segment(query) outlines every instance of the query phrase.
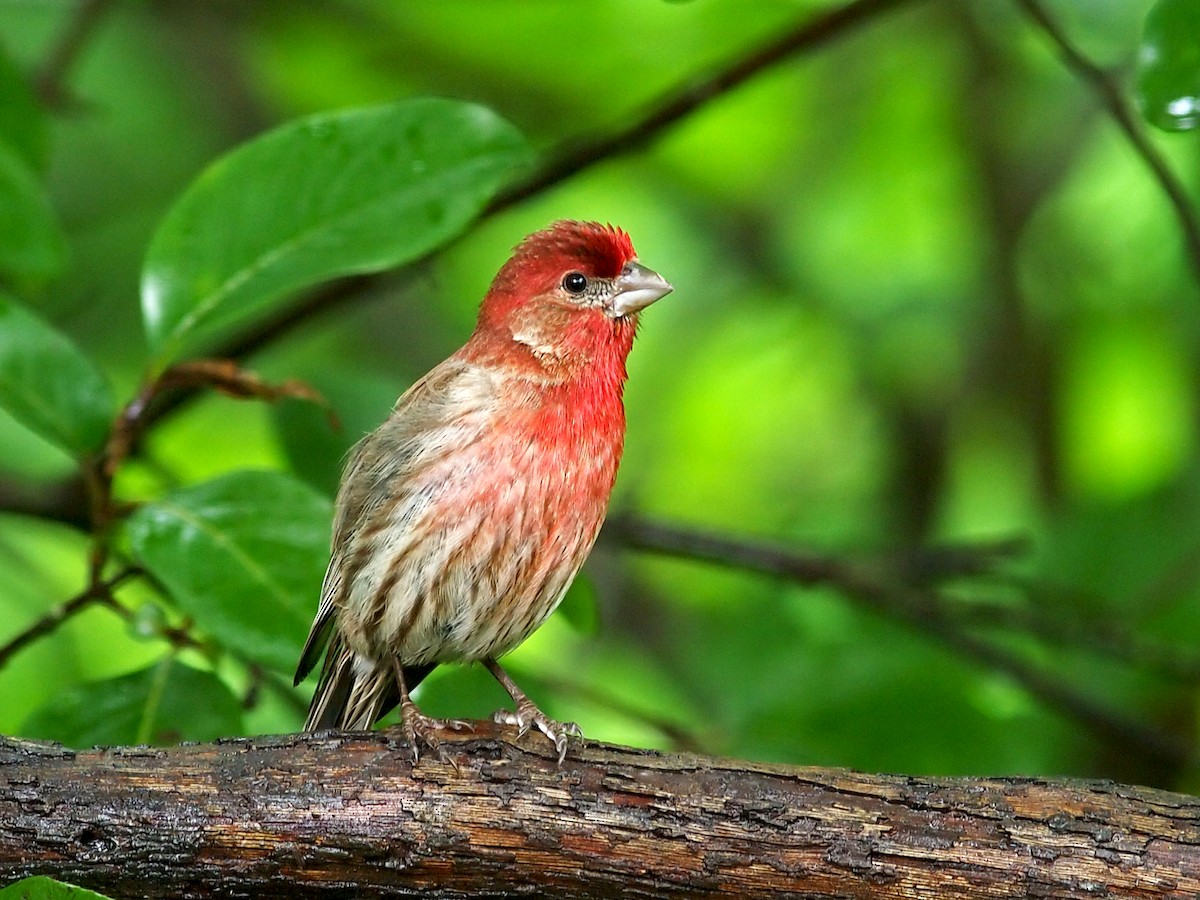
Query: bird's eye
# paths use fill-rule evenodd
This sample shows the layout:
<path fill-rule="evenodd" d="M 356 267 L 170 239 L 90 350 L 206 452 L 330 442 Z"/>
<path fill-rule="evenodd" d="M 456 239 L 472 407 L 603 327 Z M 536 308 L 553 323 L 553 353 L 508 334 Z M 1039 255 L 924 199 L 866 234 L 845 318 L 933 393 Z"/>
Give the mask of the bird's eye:
<path fill-rule="evenodd" d="M 586 276 L 579 272 L 570 272 L 563 278 L 562 285 L 565 290 L 569 293 L 577 295 L 581 294 L 588 288 L 588 280 Z"/>

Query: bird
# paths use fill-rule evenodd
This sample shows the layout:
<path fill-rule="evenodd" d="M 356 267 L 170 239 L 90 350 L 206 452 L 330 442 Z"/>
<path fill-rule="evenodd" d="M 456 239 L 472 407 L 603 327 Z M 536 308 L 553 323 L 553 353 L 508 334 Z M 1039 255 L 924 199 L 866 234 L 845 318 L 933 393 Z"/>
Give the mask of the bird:
<path fill-rule="evenodd" d="M 556 608 L 592 548 L 603 523 L 624 446 L 626 365 L 642 311 L 674 289 L 661 275 L 640 263 L 627 231 L 599 222 L 561 220 L 524 238 L 496 275 L 480 304 L 476 326 L 463 346 L 404 391 L 383 423 L 352 449 L 336 496 L 329 563 L 312 627 L 299 659 L 294 683 L 304 681 L 325 653 L 304 730 L 366 730 L 398 704 L 415 763 L 422 744 L 439 752 L 439 733 L 470 727 L 464 720 L 429 718 L 412 700 L 413 690 L 440 664 L 482 662 L 511 697 L 516 710 L 497 710 L 495 722 L 540 731 L 555 745 L 560 766 L 576 726 L 551 720 L 514 682 L 497 660 L 529 637 Z"/>

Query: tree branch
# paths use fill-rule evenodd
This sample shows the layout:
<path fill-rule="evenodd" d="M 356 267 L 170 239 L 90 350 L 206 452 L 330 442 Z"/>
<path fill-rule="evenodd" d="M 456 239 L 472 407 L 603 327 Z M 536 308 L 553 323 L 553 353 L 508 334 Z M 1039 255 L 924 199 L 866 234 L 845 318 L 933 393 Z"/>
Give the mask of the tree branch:
<path fill-rule="evenodd" d="M 506 209 L 575 175 L 597 163 L 638 149 L 706 104 L 741 86 L 766 70 L 801 52 L 812 50 L 912 0 L 854 0 L 849 3 L 810 17 L 738 60 L 663 97 L 629 125 L 609 134 L 578 142 L 575 146 L 562 149 L 532 179 L 499 197 L 487 210 L 490 214 Z"/>
<path fill-rule="evenodd" d="M 1094 90 L 1139 157 L 1143 160 L 1166 195 L 1182 231 L 1187 254 L 1196 275 L 1200 277 L 1200 225 L 1186 190 L 1162 156 L 1147 137 L 1138 117 L 1126 100 L 1120 88 L 1106 72 L 1086 57 L 1076 48 L 1039 0 L 1013 0 L 1054 43 L 1068 68 Z"/>
<path fill-rule="evenodd" d="M 0 882 L 34 874 L 50 875 L 119 897 L 472 896 L 609 897 L 916 897 L 1193 898 L 1200 893 L 1200 799 L 1111 783 L 1025 779 L 959 779 L 866 775 L 843 770 L 764 765 L 576 742 L 561 769 L 540 734 L 509 743 L 512 732 L 481 722 L 478 735 L 447 735 L 448 762 L 427 755 L 414 769 L 407 746 L 392 733 L 304 735 L 157 749 L 124 748 L 76 753 L 58 747 L 0 739 Z"/>

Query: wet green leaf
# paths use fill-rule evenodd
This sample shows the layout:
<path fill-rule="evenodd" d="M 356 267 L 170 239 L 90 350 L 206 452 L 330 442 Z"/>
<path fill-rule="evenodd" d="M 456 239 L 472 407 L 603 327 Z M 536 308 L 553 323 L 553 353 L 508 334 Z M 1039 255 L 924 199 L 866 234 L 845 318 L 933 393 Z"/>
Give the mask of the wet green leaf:
<path fill-rule="evenodd" d="M 14 883 L 0 890 L 0 900 L 107 900 L 106 896 L 81 887 L 44 876 L 33 876 Z"/>
<path fill-rule="evenodd" d="M 142 274 L 142 311 L 150 344 L 160 366 L 179 353 L 191 341 L 276 310 L 292 292 L 335 276 L 376 271 L 411 260 L 460 234 L 489 200 L 530 157 L 525 140 L 510 124 L 483 107 L 440 99 L 418 99 L 390 105 L 318 115 L 283 126 L 233 151 L 202 174 L 170 211 L 152 240 Z"/>
<path fill-rule="evenodd" d="M 241 710 L 237 699 L 215 675 L 195 669 L 168 657 L 154 665 L 121 677 L 78 685 L 54 698 L 30 716 L 23 729 L 25 736 L 58 741 L 75 748 L 137 744 L 170 744 L 185 740 L 208 740 L 241 733 Z"/>
<path fill-rule="evenodd" d="M 12 299 L 0 292 L 0 406 L 28 428 L 59 447 L 77 456 L 97 451 L 104 443 L 115 406 L 110 387 L 95 365 L 63 335 Z"/>
<path fill-rule="evenodd" d="M 166 588 L 181 610 L 221 643 L 280 671 L 292 670 L 315 612 L 328 554 L 331 502 L 300 482 L 276 472 L 241 471 L 176 491 L 141 507 L 126 524 L 134 555 Z"/>
<path fill-rule="evenodd" d="M 1139 53 L 1136 82 L 1137 95 L 1144 117 L 1157 127 L 1170 131 L 1193 130 L 1200 122 L 1200 4 L 1193 0 L 1159 0 L 1147 16 L 1143 38 Z"/>

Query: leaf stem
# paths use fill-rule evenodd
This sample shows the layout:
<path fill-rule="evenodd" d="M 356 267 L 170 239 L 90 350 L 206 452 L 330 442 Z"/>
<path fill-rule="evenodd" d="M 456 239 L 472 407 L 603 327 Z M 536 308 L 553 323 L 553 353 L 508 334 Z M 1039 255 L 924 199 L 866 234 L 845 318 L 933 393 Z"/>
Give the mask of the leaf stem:
<path fill-rule="evenodd" d="M 50 633 L 64 622 L 96 603 L 107 605 L 117 605 L 113 593 L 117 587 L 126 581 L 141 574 L 142 570 L 135 566 L 127 566 L 106 580 L 95 581 L 74 597 L 56 606 L 31 625 L 0 647 L 0 669 L 4 666 L 16 653 L 34 641 Z"/>

